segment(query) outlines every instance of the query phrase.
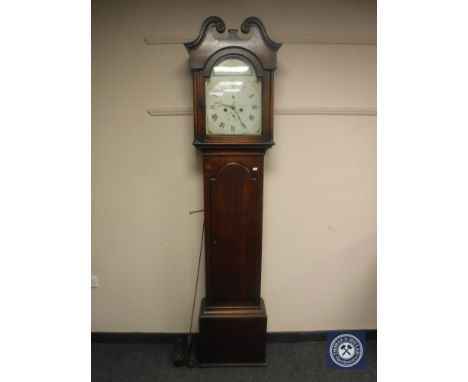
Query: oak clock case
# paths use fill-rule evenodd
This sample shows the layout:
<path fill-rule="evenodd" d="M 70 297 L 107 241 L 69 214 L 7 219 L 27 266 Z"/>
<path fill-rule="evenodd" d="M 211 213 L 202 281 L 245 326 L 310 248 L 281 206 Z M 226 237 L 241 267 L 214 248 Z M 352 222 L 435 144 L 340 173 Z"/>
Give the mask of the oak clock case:
<path fill-rule="evenodd" d="M 273 146 L 273 73 L 276 68 L 276 54 L 281 45 L 270 39 L 261 21 L 255 17 L 249 17 L 242 23 L 240 32 L 232 28 L 226 32 L 223 20 L 213 15 L 203 22 L 198 37 L 185 45 L 190 57 L 189 62 L 193 74 L 194 144 L 203 157 L 205 236 L 205 273 L 206 295 L 200 304 L 198 357 L 201 366 L 246 365 L 265 365 L 265 353 L 267 316 L 264 302 L 260 295 L 261 277 L 263 195 L 263 163 L 265 151 Z"/>

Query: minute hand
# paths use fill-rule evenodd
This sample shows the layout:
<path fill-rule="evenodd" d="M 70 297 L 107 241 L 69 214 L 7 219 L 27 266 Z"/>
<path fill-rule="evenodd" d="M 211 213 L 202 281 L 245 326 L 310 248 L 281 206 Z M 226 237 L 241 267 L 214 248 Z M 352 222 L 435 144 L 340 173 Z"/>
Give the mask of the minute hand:
<path fill-rule="evenodd" d="M 237 116 L 237 117 L 241 123 L 242 127 L 246 128 L 246 126 L 240 117 L 240 116 L 237 110 L 235 100 L 234 95 L 232 96 L 234 104 L 233 109 L 235 112 Z"/>
<path fill-rule="evenodd" d="M 237 116 L 237 117 L 241 123 L 242 127 L 246 128 L 246 126 L 240 117 L 239 113 L 238 113 L 236 108 L 234 106 L 234 109 L 233 109 L 235 112 Z"/>

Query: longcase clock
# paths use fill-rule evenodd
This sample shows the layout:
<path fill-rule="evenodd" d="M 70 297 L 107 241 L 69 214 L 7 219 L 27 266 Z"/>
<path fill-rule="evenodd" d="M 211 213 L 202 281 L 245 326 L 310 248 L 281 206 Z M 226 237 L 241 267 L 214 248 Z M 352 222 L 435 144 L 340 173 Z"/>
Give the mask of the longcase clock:
<path fill-rule="evenodd" d="M 273 144 L 273 73 L 276 68 L 276 55 L 281 44 L 274 42 L 269 38 L 261 21 L 253 16 L 248 18 L 241 24 L 241 34 L 235 29 L 229 29 L 225 34 L 225 24 L 219 17 L 211 16 L 203 22 L 199 35 L 194 41 L 184 44 L 190 56 L 190 67 L 193 73 L 194 144 L 203 157 L 205 234 L 205 269 L 206 295 L 200 306 L 198 358 L 202 365 L 265 364 L 265 350 L 267 317 L 264 302 L 260 296 L 262 243 L 263 162 L 265 153 Z"/>

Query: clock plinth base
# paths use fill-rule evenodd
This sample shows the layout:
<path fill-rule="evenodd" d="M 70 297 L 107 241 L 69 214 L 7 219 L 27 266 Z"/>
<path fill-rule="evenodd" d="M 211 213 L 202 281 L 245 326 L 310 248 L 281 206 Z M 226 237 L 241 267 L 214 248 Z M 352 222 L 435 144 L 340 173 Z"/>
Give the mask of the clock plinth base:
<path fill-rule="evenodd" d="M 214 366 L 265 366 L 266 334 L 267 317 L 264 303 L 262 298 L 259 306 L 213 307 L 207 307 L 204 298 L 201 304 L 199 322 L 200 326 L 199 330 L 198 353 L 199 362 L 201 367 Z"/>

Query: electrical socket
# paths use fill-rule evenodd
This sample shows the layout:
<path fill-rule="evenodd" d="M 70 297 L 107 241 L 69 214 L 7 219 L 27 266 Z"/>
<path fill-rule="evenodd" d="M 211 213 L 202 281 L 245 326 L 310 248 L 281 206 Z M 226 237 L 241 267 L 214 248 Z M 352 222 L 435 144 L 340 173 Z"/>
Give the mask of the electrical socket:
<path fill-rule="evenodd" d="M 98 281 L 98 277 L 94 275 L 92 275 L 91 278 L 91 288 L 95 288 L 99 287 Z"/>

